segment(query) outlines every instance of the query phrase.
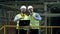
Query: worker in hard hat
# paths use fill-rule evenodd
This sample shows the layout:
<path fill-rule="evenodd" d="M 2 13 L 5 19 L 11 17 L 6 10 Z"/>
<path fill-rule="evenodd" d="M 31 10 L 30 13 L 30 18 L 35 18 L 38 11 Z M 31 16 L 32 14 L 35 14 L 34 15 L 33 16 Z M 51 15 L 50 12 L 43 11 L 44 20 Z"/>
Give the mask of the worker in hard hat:
<path fill-rule="evenodd" d="M 39 24 L 39 21 L 42 20 L 42 19 L 39 13 L 35 13 L 33 9 L 34 9 L 33 6 L 28 6 L 28 12 L 31 14 L 29 15 L 30 21 L 30 26 L 31 26 L 30 30 L 30 34 L 38 34 L 39 26 L 38 28 Z"/>
<path fill-rule="evenodd" d="M 19 28 L 19 20 L 28 20 L 28 17 L 25 12 L 26 12 L 26 6 L 21 6 L 20 11 L 21 9 L 21 13 L 17 14 L 14 19 L 14 22 L 17 22 L 16 33 L 17 34 L 18 34 L 18 30 L 20 29 L 20 34 L 25 34 L 26 34 L 26 30 L 22 29 Z M 22 33 L 22 32 L 23 32 L 24 33 Z"/>

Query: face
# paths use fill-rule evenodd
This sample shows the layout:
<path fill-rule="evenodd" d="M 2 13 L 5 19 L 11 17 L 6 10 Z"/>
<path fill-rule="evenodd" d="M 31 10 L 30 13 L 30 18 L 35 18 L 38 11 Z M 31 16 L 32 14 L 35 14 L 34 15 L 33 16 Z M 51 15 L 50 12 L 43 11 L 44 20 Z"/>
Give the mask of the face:
<path fill-rule="evenodd" d="M 33 11 L 33 9 L 31 8 L 27 10 L 30 12 L 28 13 L 32 13 Z"/>
<path fill-rule="evenodd" d="M 23 13 L 25 13 L 26 9 L 24 8 L 22 8 L 21 11 Z"/>

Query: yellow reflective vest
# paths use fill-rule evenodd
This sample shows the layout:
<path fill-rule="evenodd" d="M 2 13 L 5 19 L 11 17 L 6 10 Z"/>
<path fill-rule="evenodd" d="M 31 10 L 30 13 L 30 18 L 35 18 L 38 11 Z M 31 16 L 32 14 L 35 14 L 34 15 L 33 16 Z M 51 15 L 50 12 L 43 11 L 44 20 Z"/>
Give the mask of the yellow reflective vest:
<path fill-rule="evenodd" d="M 35 26 L 39 26 L 39 20 L 37 20 L 33 17 L 36 17 L 36 13 L 32 13 L 34 14 L 31 16 L 29 14 L 30 21 L 30 25 L 32 29 L 37 29 L 39 28 Z"/>
<path fill-rule="evenodd" d="M 19 20 L 29 20 L 28 16 L 25 14 L 17 14 L 18 18 L 24 18 Z M 19 21 L 17 21 L 17 25 L 16 29 L 19 29 Z"/>

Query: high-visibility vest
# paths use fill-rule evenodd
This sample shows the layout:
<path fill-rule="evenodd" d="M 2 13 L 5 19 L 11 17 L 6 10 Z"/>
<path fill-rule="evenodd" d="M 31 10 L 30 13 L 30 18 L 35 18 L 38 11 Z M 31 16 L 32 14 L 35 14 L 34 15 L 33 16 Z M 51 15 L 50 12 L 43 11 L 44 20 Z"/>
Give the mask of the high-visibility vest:
<path fill-rule="evenodd" d="M 19 20 L 28 20 L 28 16 L 25 14 L 19 14 L 17 15 L 19 19 L 20 18 L 24 17 L 25 18 Z"/>
<path fill-rule="evenodd" d="M 19 19 L 20 18 L 25 17 L 22 19 L 19 20 L 29 20 L 28 16 L 26 14 L 22 15 L 24 14 L 19 14 L 17 15 Z M 19 21 L 17 21 L 17 25 L 16 29 L 19 29 L 19 26 L 18 28 L 19 24 Z"/>
<path fill-rule="evenodd" d="M 36 17 L 36 13 L 33 13 L 31 17 L 29 14 L 30 22 L 30 27 L 31 25 L 32 29 L 37 29 L 37 27 L 35 26 L 39 26 L 39 20 L 37 20 L 33 17 Z M 33 28 L 33 26 L 34 26 L 34 27 Z M 36 28 L 35 28 L 35 27 L 36 27 Z"/>

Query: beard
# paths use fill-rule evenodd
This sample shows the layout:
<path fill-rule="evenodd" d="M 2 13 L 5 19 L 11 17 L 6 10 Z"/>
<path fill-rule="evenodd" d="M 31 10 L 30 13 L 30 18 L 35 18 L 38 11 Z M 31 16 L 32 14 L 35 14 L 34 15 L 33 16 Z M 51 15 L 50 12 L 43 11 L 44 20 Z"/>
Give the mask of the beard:
<path fill-rule="evenodd" d="M 24 14 L 26 12 L 21 12 Z"/>
<path fill-rule="evenodd" d="M 20 12 L 24 14 L 25 12 L 26 11 L 22 11 Z"/>

